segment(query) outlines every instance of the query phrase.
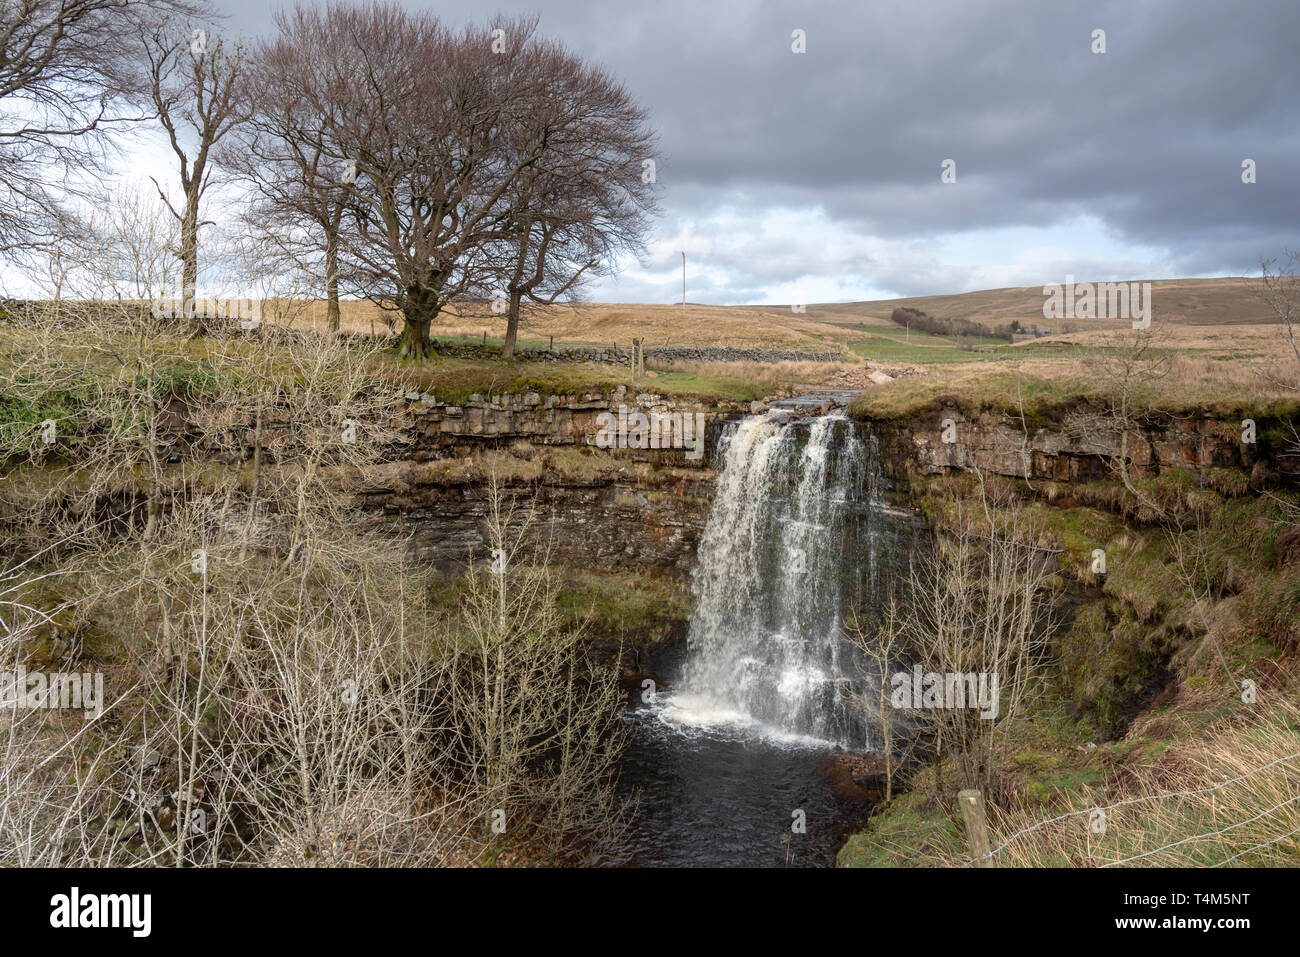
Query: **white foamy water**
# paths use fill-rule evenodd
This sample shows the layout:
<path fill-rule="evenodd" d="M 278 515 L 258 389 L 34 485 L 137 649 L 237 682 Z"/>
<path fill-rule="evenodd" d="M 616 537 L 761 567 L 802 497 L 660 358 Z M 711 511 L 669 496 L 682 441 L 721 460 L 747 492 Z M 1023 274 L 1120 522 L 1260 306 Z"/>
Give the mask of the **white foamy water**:
<path fill-rule="evenodd" d="M 842 635 L 842 611 L 853 587 L 874 570 L 876 560 L 871 505 L 877 478 L 876 456 L 843 415 L 827 415 L 808 422 L 777 412 L 743 419 L 724 440 L 725 457 L 713 504 L 699 547 L 693 581 L 696 605 L 689 632 L 689 650 L 679 685 L 655 709 L 662 721 L 684 729 L 731 729 L 786 743 L 866 748 L 871 744 L 868 718 L 849 696 L 861 676 L 856 652 Z"/>

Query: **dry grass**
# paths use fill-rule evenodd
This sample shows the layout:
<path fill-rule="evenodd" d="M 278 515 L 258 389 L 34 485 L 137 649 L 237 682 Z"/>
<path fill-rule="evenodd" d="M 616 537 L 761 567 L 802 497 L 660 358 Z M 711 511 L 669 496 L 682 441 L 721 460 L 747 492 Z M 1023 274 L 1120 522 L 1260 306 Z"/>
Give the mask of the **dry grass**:
<path fill-rule="evenodd" d="M 892 326 L 888 318 L 894 308 L 909 307 L 942 318 L 965 318 L 991 325 L 1004 325 L 1015 319 L 1026 325 L 1060 325 L 1043 321 L 1043 285 L 985 290 L 966 293 L 812 306 L 808 308 L 807 318 L 830 323 Z M 1259 278 L 1232 277 L 1204 279 L 1151 280 L 1153 308 L 1156 316 L 1180 325 L 1233 325 L 1262 323 L 1270 317 L 1267 307 L 1253 295 Z M 1081 331 L 1113 329 L 1117 324 L 1114 319 L 1070 320 Z M 1065 277 L 1044 277 L 1044 282 L 1063 282 Z M 1093 277 L 1077 276 L 1077 282 L 1093 281 Z"/>
<path fill-rule="evenodd" d="M 887 312 L 902 301 L 935 313 L 1001 324 L 1013 318 L 1041 323 L 1041 286 L 906 300 L 809 306 L 804 315 L 774 306 L 721 307 L 583 303 L 524 311 L 520 335 L 524 346 L 589 343 L 628 346 L 636 336 L 650 345 L 766 347 L 811 350 L 851 348 L 878 362 L 892 357 L 927 371 L 927 375 L 872 388 L 859 407 L 867 416 L 900 417 L 928 408 L 937 397 L 955 395 L 969 406 L 1014 411 L 1097 393 L 1100 366 L 1111 352 L 1120 352 L 1132 333 L 1127 323 L 1110 320 L 1077 321 L 1080 331 L 978 352 L 960 352 L 934 337 L 902 337 Z M 1164 410 L 1254 411 L 1289 399 L 1296 391 L 1283 373 L 1289 367 L 1280 324 L 1267 322 L 1252 279 L 1154 281 L 1156 348 L 1170 360 L 1170 374 L 1149 385 Z M 785 389 L 831 384 L 835 375 L 860 364 L 786 363 L 681 363 L 656 366 L 655 391 L 746 400 Z M 412 378 L 449 401 L 506 384 L 532 390 L 549 381 L 583 387 L 627 381 L 616 366 L 508 366 L 482 361 L 467 363 L 444 360 L 432 365 L 400 366 L 401 378 Z M 506 322 L 485 306 L 469 305 L 446 311 L 431 329 L 432 337 L 501 340 Z M 400 316 L 365 302 L 343 302 L 343 329 L 352 333 L 388 335 L 385 318 L 400 326 Z M 324 329 L 324 302 L 273 303 L 268 312 L 291 317 L 294 327 Z M 378 364 L 397 374 L 399 367 L 386 356 Z"/>
<path fill-rule="evenodd" d="M 734 362 L 690 362 L 658 363 L 647 360 L 647 368 L 651 369 L 705 376 L 727 376 L 767 384 L 773 392 L 797 384 L 819 384 L 827 382 L 839 373 L 858 368 L 861 363 L 835 362 L 788 361 L 768 363 L 746 361 Z"/>
<path fill-rule="evenodd" d="M 1028 417 L 1051 413 L 1076 397 L 1101 401 L 1107 399 L 1101 368 L 1107 360 L 1105 354 L 1095 353 L 1075 358 L 1028 358 L 1016 363 L 979 362 L 932 365 L 926 376 L 910 377 L 869 391 L 854 402 L 853 413 L 867 418 L 896 419 L 918 414 L 939 404 L 958 406 L 968 415 L 985 409 Z M 1180 354 L 1168 357 L 1168 371 L 1160 379 L 1143 382 L 1143 394 L 1135 397 L 1142 406 L 1175 413 L 1190 412 L 1233 414 L 1246 411 L 1287 414 L 1296 408 L 1297 392 L 1270 378 L 1269 370 L 1279 366 L 1264 359 L 1230 359 L 1210 355 Z"/>
<path fill-rule="evenodd" d="M 665 345 L 684 346 L 722 345 L 817 350 L 833 348 L 851 336 L 843 329 L 774 307 L 732 307 L 689 304 L 684 312 L 679 305 L 583 303 L 524 309 L 518 335 L 524 340 L 564 343 L 581 343 L 630 346 L 633 338 L 645 338 L 648 347 Z M 507 323 L 485 306 L 461 306 L 445 311 L 429 331 L 432 338 L 459 337 L 501 339 Z M 348 300 L 341 303 L 341 327 L 344 332 L 387 334 L 386 321 L 394 321 L 400 329 L 400 314 L 385 311 L 369 302 Z M 315 301 L 305 312 L 305 325 L 325 328 L 325 303 Z"/>
<path fill-rule="evenodd" d="M 1290 757 L 1300 752 L 1300 707 L 1277 696 L 1270 705 L 1260 701 L 1256 720 L 1224 724 L 1207 738 L 1186 727 L 1157 764 L 1135 770 L 1123 788 L 1091 795 L 1091 801 L 1068 809 L 1084 812 L 1017 837 L 996 856 L 999 866 L 1300 866 L 1300 757 Z M 1051 816 L 1040 807 L 1008 813 L 994 813 L 990 840 L 994 848 Z M 1162 800 L 1136 800 L 1157 795 L 1173 795 Z M 1101 808 L 1104 819 L 1092 809 Z"/>

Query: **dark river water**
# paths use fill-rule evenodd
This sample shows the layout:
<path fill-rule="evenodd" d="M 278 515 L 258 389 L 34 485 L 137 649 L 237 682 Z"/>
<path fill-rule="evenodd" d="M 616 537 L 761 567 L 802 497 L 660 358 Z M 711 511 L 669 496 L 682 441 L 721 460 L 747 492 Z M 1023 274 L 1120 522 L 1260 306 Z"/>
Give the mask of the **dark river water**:
<path fill-rule="evenodd" d="M 865 806 L 851 799 L 839 799 L 825 768 L 828 749 L 797 742 L 781 742 L 729 727 L 682 727 L 665 720 L 660 708 L 641 706 L 627 713 L 632 737 L 623 762 L 623 797 L 637 807 L 625 843 L 629 866 L 652 867 L 833 867 L 836 853 L 850 831 L 865 818 Z M 795 810 L 802 810 L 805 833 L 794 833 Z"/>

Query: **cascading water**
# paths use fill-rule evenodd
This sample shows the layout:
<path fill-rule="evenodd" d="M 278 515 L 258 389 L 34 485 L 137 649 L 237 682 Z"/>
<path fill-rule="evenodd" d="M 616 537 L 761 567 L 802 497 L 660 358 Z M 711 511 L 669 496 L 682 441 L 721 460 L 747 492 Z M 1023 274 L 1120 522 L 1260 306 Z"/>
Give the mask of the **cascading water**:
<path fill-rule="evenodd" d="M 835 776 L 834 747 L 869 750 L 880 743 L 869 717 L 872 680 L 864 680 L 856 648 L 843 638 L 843 616 L 851 606 L 869 613 L 912 541 L 911 525 L 882 499 L 876 439 L 837 413 L 810 420 L 781 410 L 727 424 L 717 443 L 718 476 L 712 507 L 696 556 L 693 585 L 696 601 L 684 660 L 674 648 L 650 665 L 669 677 L 665 693 L 636 696 L 627 718 L 634 733 L 624 759 L 620 787 L 636 817 L 625 838 L 629 862 L 638 865 L 832 865 L 849 824 L 861 820 L 863 798 Z M 791 812 L 802 815 L 807 831 L 792 838 Z M 849 696 L 864 691 L 866 701 Z"/>
<path fill-rule="evenodd" d="M 697 602 L 689 633 L 689 650 L 679 682 L 661 713 L 665 720 L 681 725 L 751 727 L 764 737 L 865 749 L 872 745 L 867 713 L 850 695 L 861 673 L 855 649 L 843 636 L 843 609 L 875 576 L 877 537 L 873 506 L 879 477 L 874 439 L 865 443 L 842 413 L 807 420 L 777 410 L 730 424 L 719 445 L 723 463 L 711 512 L 698 551 L 693 585 Z"/>

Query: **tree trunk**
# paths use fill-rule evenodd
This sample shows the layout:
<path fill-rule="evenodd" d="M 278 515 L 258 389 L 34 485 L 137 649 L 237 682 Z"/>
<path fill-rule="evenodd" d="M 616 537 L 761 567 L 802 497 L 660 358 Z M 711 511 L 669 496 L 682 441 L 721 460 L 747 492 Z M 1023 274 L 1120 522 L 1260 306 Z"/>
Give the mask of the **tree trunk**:
<path fill-rule="evenodd" d="M 416 358 L 427 358 L 430 354 L 428 330 L 430 325 L 428 316 L 414 316 L 404 311 L 404 320 L 399 349 L 402 356 Z"/>
<path fill-rule="evenodd" d="M 327 237 L 326 248 L 327 318 L 327 326 L 330 334 L 338 336 L 340 329 L 340 314 L 338 272 L 338 241 L 336 235 L 331 234 Z"/>
<path fill-rule="evenodd" d="M 197 242 L 199 197 L 196 189 L 186 195 L 185 213 L 181 226 L 181 242 L 180 257 L 182 261 L 182 281 L 184 310 L 188 318 L 194 319 L 197 311 L 196 295 L 197 281 Z M 195 324 L 196 329 L 202 327 L 202 321 L 198 320 Z"/>
<path fill-rule="evenodd" d="M 430 355 L 429 328 L 432 320 L 439 311 L 437 300 L 428 290 L 422 287 L 410 287 L 408 291 L 406 301 L 403 306 L 403 326 L 400 341 L 399 351 L 403 357 L 426 358 Z"/>
<path fill-rule="evenodd" d="M 503 358 L 510 358 L 514 355 L 517 339 L 522 293 L 513 290 L 510 294 L 507 316 L 507 326 L 502 353 Z"/>

